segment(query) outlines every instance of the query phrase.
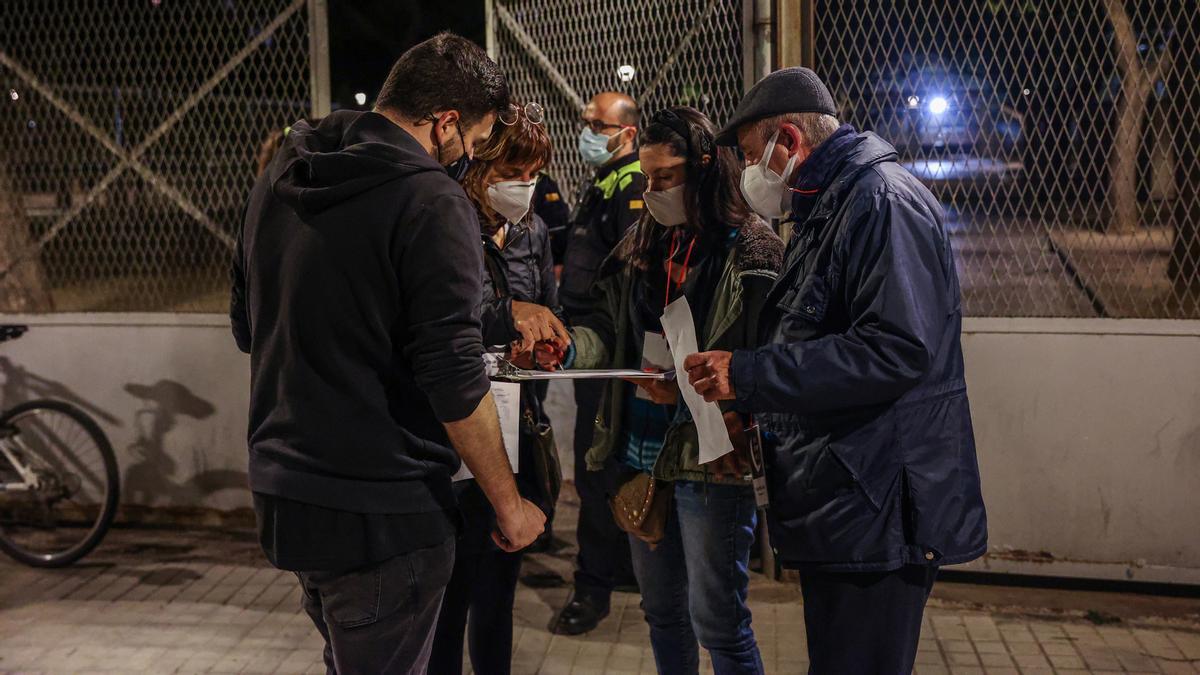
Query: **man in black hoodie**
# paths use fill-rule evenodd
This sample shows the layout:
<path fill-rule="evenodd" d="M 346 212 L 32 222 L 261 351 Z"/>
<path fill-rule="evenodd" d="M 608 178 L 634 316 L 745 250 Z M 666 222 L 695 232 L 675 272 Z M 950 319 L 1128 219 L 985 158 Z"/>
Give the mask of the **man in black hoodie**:
<path fill-rule="evenodd" d="M 304 592 L 304 607 L 326 640 L 325 661 L 331 673 L 424 673 L 441 596 L 454 562 L 455 506 L 450 478 L 464 461 L 497 512 L 496 543 L 508 551 L 523 548 L 542 532 L 545 514 L 519 496 L 505 451 L 483 363 L 479 316 L 482 262 L 477 216 L 454 177 L 509 103 L 505 77 L 481 49 L 463 38 L 443 33 L 407 51 L 394 65 L 372 112 L 337 111 L 315 126 L 299 121 L 251 193 L 233 268 L 232 325 L 239 348 L 251 354 L 251 401 L 249 419 L 249 470 L 262 547 L 274 566 L 296 572 Z"/>

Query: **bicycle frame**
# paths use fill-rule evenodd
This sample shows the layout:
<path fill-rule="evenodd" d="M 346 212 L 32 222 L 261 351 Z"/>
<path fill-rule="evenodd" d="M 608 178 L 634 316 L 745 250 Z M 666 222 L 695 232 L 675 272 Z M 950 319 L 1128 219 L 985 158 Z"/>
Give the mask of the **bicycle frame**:
<path fill-rule="evenodd" d="M 11 427 L 0 427 L 0 453 L 24 481 L 17 483 L 0 483 L 0 492 L 25 492 L 37 489 L 39 482 L 37 475 L 28 465 L 21 461 L 13 450 L 14 445 L 20 449 L 20 442 L 17 438 L 18 433 L 16 429 Z"/>

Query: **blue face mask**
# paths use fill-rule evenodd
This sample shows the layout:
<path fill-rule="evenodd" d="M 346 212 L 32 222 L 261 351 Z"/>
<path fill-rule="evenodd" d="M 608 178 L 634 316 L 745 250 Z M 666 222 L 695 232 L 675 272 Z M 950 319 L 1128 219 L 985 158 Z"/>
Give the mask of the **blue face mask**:
<path fill-rule="evenodd" d="M 594 132 L 591 128 L 585 126 L 581 131 L 578 141 L 578 148 L 585 162 L 594 167 L 600 167 L 610 161 L 615 153 L 606 149 L 610 137 L 603 134 Z"/>

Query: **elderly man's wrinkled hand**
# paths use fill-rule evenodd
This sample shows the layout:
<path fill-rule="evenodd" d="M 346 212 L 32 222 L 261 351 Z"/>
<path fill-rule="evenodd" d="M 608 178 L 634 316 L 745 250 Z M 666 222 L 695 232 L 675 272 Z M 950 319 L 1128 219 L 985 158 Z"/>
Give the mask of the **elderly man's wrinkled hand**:
<path fill-rule="evenodd" d="M 684 367 L 687 372 L 689 382 L 696 392 L 710 402 L 735 399 L 736 395 L 732 383 L 730 370 L 732 353 L 724 351 L 710 351 L 689 355 L 684 362 Z"/>

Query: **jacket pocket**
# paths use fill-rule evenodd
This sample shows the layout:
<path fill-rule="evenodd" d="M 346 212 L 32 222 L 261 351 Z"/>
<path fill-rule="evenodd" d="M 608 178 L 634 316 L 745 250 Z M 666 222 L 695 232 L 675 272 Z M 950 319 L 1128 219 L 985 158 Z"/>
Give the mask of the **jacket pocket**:
<path fill-rule="evenodd" d="M 817 324 L 821 323 L 825 317 L 829 303 L 830 284 L 823 276 L 816 274 L 810 274 L 787 291 L 777 304 L 778 309 L 782 312 L 786 320 L 797 320 Z"/>
<path fill-rule="evenodd" d="M 768 457 L 767 477 L 772 510 L 784 518 L 800 517 L 816 512 L 835 499 L 855 492 L 853 478 L 830 452 L 825 438 L 801 433 L 785 439 L 779 447 L 772 449 Z"/>
<path fill-rule="evenodd" d="M 890 410 L 856 428 L 848 434 L 831 438 L 828 447 L 829 452 L 850 476 L 877 512 L 881 511 L 900 474 L 902 466 L 897 449 L 897 429 Z"/>

